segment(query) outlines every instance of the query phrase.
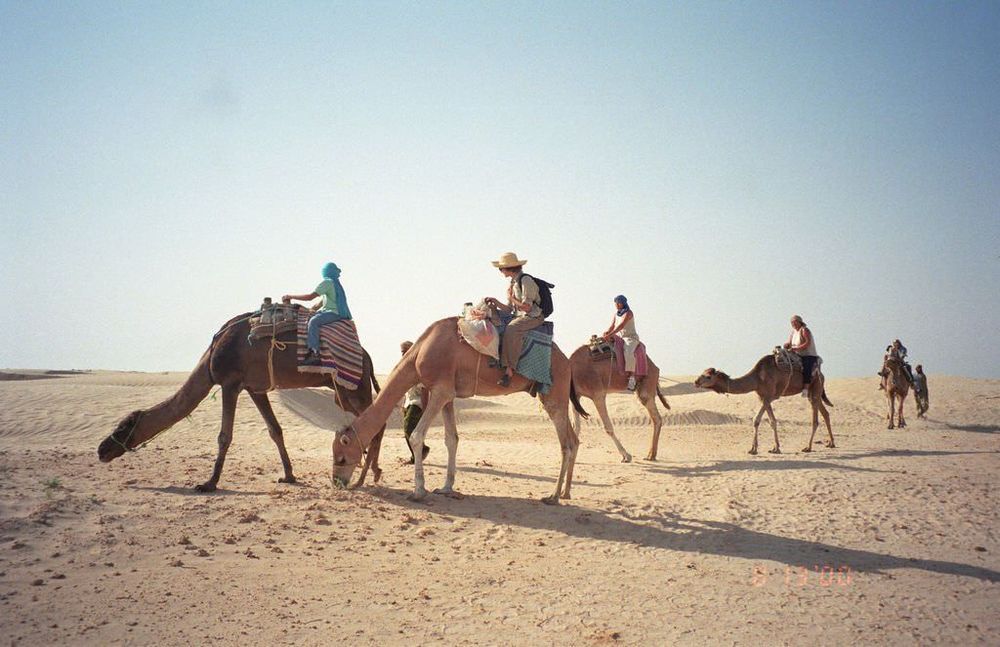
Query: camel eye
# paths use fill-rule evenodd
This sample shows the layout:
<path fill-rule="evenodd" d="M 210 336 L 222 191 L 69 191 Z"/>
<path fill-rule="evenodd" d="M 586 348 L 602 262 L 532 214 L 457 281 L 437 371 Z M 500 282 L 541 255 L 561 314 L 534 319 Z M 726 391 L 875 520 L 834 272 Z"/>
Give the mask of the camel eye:
<path fill-rule="evenodd" d="M 349 439 L 346 435 L 342 435 L 340 439 L 340 443 L 345 446 L 349 445 Z"/>

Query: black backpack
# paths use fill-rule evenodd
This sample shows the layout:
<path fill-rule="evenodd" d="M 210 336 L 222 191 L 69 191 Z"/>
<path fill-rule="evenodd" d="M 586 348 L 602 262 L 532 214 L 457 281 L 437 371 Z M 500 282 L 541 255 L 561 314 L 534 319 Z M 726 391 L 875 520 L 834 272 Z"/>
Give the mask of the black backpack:
<path fill-rule="evenodd" d="M 522 280 L 526 276 L 530 276 L 535 282 L 539 289 L 540 305 L 543 317 L 546 318 L 551 315 L 554 309 L 551 291 L 555 286 L 540 278 L 528 274 L 522 273 L 518 280 L 519 286 L 523 290 Z"/>

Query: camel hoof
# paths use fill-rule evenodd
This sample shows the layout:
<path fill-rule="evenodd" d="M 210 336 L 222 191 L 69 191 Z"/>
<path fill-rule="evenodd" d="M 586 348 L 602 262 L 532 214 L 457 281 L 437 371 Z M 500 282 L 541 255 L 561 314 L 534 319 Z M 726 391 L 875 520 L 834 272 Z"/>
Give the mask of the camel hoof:
<path fill-rule="evenodd" d="M 807 447 L 802 450 L 803 453 L 811 453 L 812 451 L 811 447 Z"/>
<path fill-rule="evenodd" d="M 297 483 L 296 477 L 292 476 L 288 476 L 286 477 L 280 477 L 278 480 L 279 483 L 285 483 L 292 484 Z"/>
<path fill-rule="evenodd" d="M 896 429 L 895 428 L 895 426 L 891 424 L 886 428 L 890 430 Z"/>
<path fill-rule="evenodd" d="M 202 484 L 196 485 L 194 489 L 199 492 L 205 493 L 214 492 L 217 488 L 216 484 L 209 482 L 207 482 Z"/>
<path fill-rule="evenodd" d="M 767 451 L 773 454 L 781 454 L 781 452 L 780 448 L 777 448 L 777 447 Z"/>
<path fill-rule="evenodd" d="M 424 500 L 427 494 L 427 490 L 421 489 L 420 490 L 416 490 L 407 496 L 407 499 L 414 502 L 420 502 Z"/>
<path fill-rule="evenodd" d="M 630 455 L 625 455 L 621 460 L 622 463 L 628 463 L 632 462 L 632 456 Z"/>
<path fill-rule="evenodd" d="M 380 481 L 382 474 L 382 469 L 376 467 L 372 467 L 371 472 L 372 470 L 373 479 L 376 484 Z"/>
<path fill-rule="evenodd" d="M 464 495 L 450 487 L 441 487 L 443 488 L 438 488 L 433 491 L 434 494 L 439 495 L 445 496 L 454 499 L 460 499 L 464 498 Z"/>
<path fill-rule="evenodd" d="M 830 442 L 826 444 L 827 448 L 836 448 L 836 445 L 832 442 Z"/>
<path fill-rule="evenodd" d="M 644 460 L 654 462 L 656 461 L 656 456 L 651 454 L 649 455 L 647 455 Z"/>
<path fill-rule="evenodd" d="M 753 455 L 757 455 L 758 452 L 756 448 L 751 448 L 753 449 L 749 450 L 748 454 Z"/>
<path fill-rule="evenodd" d="M 548 505 L 559 505 L 559 498 L 555 495 L 549 495 L 551 496 L 543 497 L 541 500 L 542 503 Z"/>

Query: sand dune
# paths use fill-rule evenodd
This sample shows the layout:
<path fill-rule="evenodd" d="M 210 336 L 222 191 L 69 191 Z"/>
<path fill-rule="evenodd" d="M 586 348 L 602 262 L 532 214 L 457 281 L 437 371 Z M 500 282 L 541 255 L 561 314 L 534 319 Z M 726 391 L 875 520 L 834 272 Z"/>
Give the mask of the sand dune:
<path fill-rule="evenodd" d="M 384 482 L 358 491 L 333 490 L 329 483 L 331 433 L 302 420 L 273 398 L 300 485 L 278 485 L 279 457 L 253 404 L 241 398 L 233 443 L 218 492 L 202 496 L 190 488 L 208 478 L 215 455 L 221 403 L 210 396 L 187 418 L 143 448 L 106 465 L 96 461 L 96 446 L 124 414 L 168 398 L 185 375 L 96 372 L 0 382 L 0 626 L 11 644 L 202 643 L 375 644 L 430 641 L 493 644 L 632 644 L 920 642 L 991 643 L 999 636 L 1000 551 L 995 474 L 1000 466 L 1000 381 L 932 376 L 930 419 L 917 421 L 910 401 L 908 429 L 885 430 L 885 404 L 874 377 L 828 381 L 837 448 L 801 453 L 810 432 L 808 405 L 797 397 L 776 404 L 783 455 L 747 456 L 756 399 L 695 391 L 686 376 L 663 379 L 662 388 L 671 403 L 660 444 L 660 461 L 623 464 L 595 418 L 584 424 L 573 501 L 553 509 L 536 500 L 552 490 L 559 466 L 556 436 L 536 401 L 525 395 L 464 400 L 458 405 L 460 497 L 409 502 L 413 470 L 405 466 L 398 413 L 391 417 L 383 452 Z M 647 416 L 633 395 L 611 395 L 608 409 L 624 444 L 638 457 L 644 454 L 651 435 Z M 442 483 L 446 456 L 440 425 L 429 434 L 428 486 Z M 762 449 L 771 448 L 771 431 L 761 430 Z"/>

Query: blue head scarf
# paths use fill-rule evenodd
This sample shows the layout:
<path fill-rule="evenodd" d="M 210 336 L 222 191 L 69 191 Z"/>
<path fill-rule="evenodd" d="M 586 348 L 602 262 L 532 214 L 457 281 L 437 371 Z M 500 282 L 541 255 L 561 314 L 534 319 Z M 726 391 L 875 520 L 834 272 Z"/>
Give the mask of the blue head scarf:
<path fill-rule="evenodd" d="M 622 317 L 625 313 L 630 311 L 630 308 L 628 304 L 627 299 L 624 295 L 617 295 L 614 299 L 615 303 L 621 305 L 617 310 L 617 315 Z"/>
<path fill-rule="evenodd" d="M 329 262 L 323 266 L 321 273 L 324 279 L 330 280 L 334 284 L 338 311 L 342 316 L 348 319 L 353 319 L 347 303 L 345 292 L 339 280 L 341 272 L 340 268 L 334 262 Z"/>

